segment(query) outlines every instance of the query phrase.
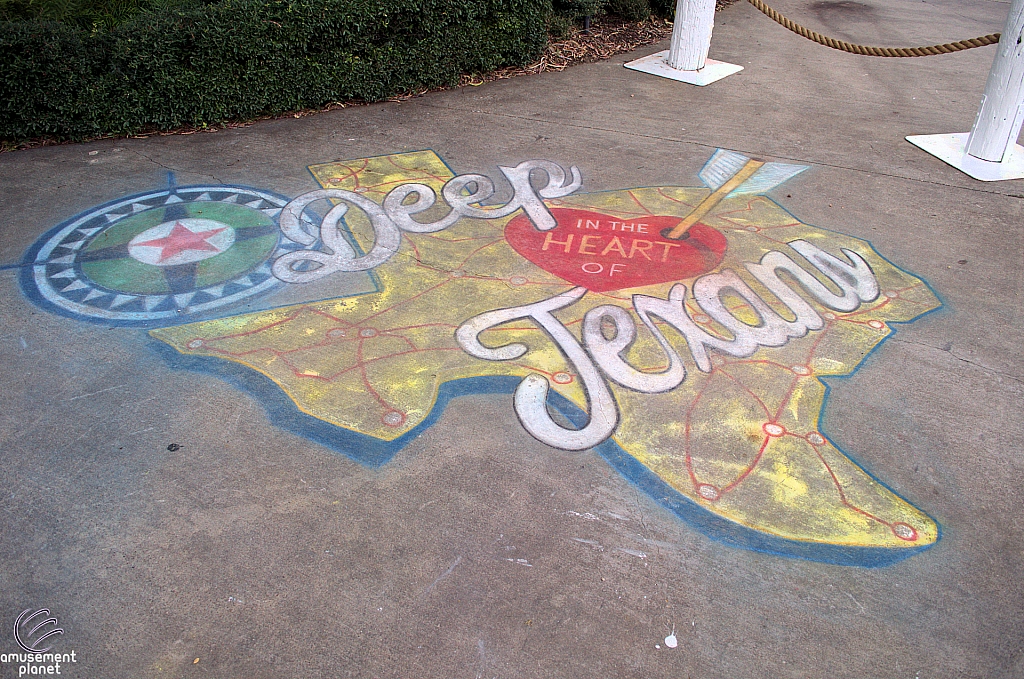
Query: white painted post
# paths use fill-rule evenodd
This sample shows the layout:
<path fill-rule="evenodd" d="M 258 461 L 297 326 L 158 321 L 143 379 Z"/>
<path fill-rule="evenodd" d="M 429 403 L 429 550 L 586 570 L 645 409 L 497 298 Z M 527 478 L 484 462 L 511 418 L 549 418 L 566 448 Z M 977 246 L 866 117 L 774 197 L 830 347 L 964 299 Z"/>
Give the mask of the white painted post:
<path fill-rule="evenodd" d="M 1005 27 L 998 44 L 996 56 L 991 69 L 977 117 L 966 146 L 966 153 L 981 159 L 992 162 L 1002 162 L 1008 150 L 1012 150 L 1024 121 L 1024 22 L 1024 0 L 1013 0 Z"/>
<path fill-rule="evenodd" d="M 905 137 L 908 141 L 972 177 L 984 181 L 993 181 L 1024 178 L 1024 148 L 1016 143 L 1024 118 L 1024 0 L 1012 0 L 1005 28 L 1002 33 L 975 122 L 970 133 L 915 135 Z"/>
<path fill-rule="evenodd" d="M 704 86 L 742 70 L 741 66 L 707 59 L 714 25 L 715 0 L 677 0 L 670 50 L 663 51 L 626 63 L 626 68 L 700 86 Z"/>
<path fill-rule="evenodd" d="M 670 67 L 681 70 L 694 71 L 704 68 L 710 45 L 714 21 L 715 0 L 678 0 L 675 15 L 670 49 L 666 61 Z"/>

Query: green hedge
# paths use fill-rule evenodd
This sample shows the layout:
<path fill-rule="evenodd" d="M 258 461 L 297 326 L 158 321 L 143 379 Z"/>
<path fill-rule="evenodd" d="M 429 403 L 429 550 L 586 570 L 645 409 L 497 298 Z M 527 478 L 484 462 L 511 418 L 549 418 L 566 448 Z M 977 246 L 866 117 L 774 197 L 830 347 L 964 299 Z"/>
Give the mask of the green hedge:
<path fill-rule="evenodd" d="M 149 128 L 166 129 L 257 117 L 351 99 L 380 100 L 401 92 L 455 84 L 461 73 L 492 70 L 501 66 L 526 63 L 540 54 L 546 43 L 546 18 L 551 9 L 550 0 L 222 0 L 213 4 L 141 14 L 114 28 L 87 29 L 71 24 L 36 21 L 0 22 L 0 139 L 17 140 L 43 136 L 74 140 L 104 134 L 128 134 Z"/>

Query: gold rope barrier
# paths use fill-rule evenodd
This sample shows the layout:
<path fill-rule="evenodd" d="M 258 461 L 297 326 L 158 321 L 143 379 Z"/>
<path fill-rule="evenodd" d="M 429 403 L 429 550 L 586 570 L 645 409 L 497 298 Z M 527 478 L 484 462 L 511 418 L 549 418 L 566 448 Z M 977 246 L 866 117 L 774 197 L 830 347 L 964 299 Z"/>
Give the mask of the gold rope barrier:
<path fill-rule="evenodd" d="M 751 4 L 770 18 L 789 30 L 819 44 L 845 52 L 867 56 L 888 57 L 917 57 L 951 53 L 998 43 L 1000 36 L 1000 32 L 976 38 L 932 46 L 901 48 L 865 46 L 846 42 L 822 35 L 790 20 L 760 0 L 748 0 Z"/>

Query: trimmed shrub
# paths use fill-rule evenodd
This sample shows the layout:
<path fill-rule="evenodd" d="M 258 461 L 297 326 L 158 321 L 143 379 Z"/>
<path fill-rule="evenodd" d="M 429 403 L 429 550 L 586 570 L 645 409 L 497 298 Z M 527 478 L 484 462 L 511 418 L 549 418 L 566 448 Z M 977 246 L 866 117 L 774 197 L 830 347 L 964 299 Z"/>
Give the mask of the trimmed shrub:
<path fill-rule="evenodd" d="M 0 0 L 0 21 L 43 20 L 73 24 L 88 28 L 99 27 L 112 27 L 126 22 L 141 12 L 148 10 L 164 10 L 209 4 L 218 0 Z"/>
<path fill-rule="evenodd" d="M 628 21 L 640 21 L 647 18 L 651 15 L 652 10 L 648 0 L 608 0 L 605 8 L 608 13 L 618 16 Z"/>
<path fill-rule="evenodd" d="M 561 39 L 569 35 L 574 27 L 575 22 L 564 14 L 558 13 L 552 10 L 548 15 L 547 20 L 547 31 L 550 37 L 556 39 Z"/>
<path fill-rule="evenodd" d="M 672 18 L 675 12 L 676 4 L 675 0 L 648 0 L 653 14 L 660 17 L 667 18 Z"/>
<path fill-rule="evenodd" d="M 556 14 L 563 16 L 571 20 L 575 21 L 587 16 L 594 16 L 602 13 L 607 0 L 552 0 L 553 8 Z"/>
<path fill-rule="evenodd" d="M 73 140 L 104 134 L 128 134 L 149 128 L 167 129 L 184 126 L 200 126 L 358 99 L 376 101 L 410 90 L 456 85 L 460 74 L 526 63 L 540 54 L 546 43 L 546 19 L 551 7 L 549 0 L 222 0 L 216 3 L 140 14 L 116 27 L 86 29 L 71 23 L 20 21 L 0 23 L 0 139 L 15 140 L 44 136 Z"/>

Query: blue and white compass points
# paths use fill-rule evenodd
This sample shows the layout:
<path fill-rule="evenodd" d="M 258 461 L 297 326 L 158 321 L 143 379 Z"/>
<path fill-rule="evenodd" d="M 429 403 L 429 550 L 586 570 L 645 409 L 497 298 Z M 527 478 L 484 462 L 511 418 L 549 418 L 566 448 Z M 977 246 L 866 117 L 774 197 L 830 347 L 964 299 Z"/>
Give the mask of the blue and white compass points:
<path fill-rule="evenodd" d="M 271 274 L 270 264 L 277 258 L 300 247 L 281 233 L 277 220 L 288 199 L 270 192 L 235 186 L 196 186 L 171 188 L 129 197 L 94 208 L 60 225 L 40 239 L 26 255 L 25 289 L 45 304 L 67 314 L 88 320 L 125 325 L 162 325 L 178 323 L 265 293 L 284 285 Z"/>

